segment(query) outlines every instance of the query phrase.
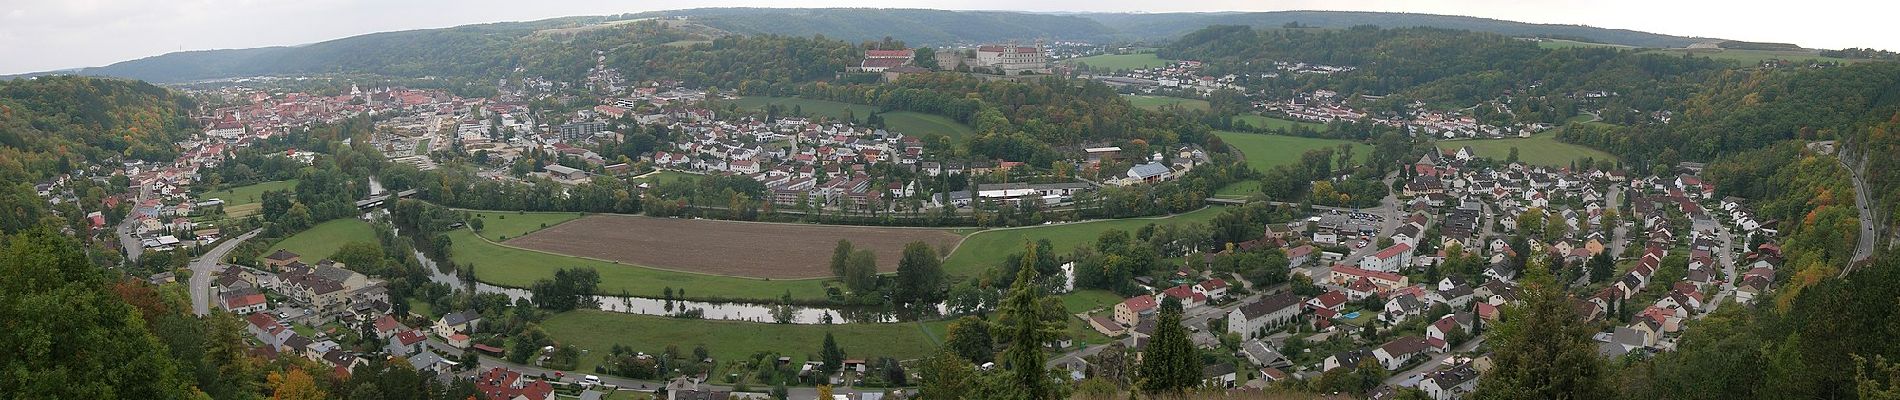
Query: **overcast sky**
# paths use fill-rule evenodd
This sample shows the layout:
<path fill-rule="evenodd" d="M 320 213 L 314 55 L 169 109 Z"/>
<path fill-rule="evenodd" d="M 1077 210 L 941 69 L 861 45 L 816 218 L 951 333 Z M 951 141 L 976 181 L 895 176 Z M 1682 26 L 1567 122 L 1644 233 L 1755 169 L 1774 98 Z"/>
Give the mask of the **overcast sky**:
<path fill-rule="evenodd" d="M 829 0 L 351 0 L 0 0 L 0 75 L 102 65 L 177 51 L 303 44 L 373 32 L 453 26 L 463 24 L 704 7 L 863 7 L 866 2 Z M 1900 26 L 1892 21 L 1900 5 L 1887 0 L 1824 0 L 1790 1 L 1732 0 L 1206 0 L 1175 1 L 1131 0 L 887 0 L 875 3 L 880 7 L 982 10 L 1146 12 L 1320 10 L 1382 11 L 1466 15 L 1528 22 L 1578 24 L 1680 35 L 1756 41 L 1790 42 L 1813 48 L 1871 47 L 1900 50 Z"/>

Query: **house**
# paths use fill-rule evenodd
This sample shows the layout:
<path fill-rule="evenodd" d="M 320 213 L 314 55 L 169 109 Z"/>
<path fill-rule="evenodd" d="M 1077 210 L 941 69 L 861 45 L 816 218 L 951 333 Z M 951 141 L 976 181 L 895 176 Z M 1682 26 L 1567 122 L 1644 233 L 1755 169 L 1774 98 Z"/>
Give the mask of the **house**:
<path fill-rule="evenodd" d="M 1378 362 L 1388 370 L 1398 370 L 1415 356 L 1423 354 L 1429 347 L 1424 338 L 1416 336 L 1406 336 L 1394 340 L 1385 344 L 1374 350 L 1372 355 L 1377 358 Z"/>
<path fill-rule="evenodd" d="M 402 330 L 406 328 L 392 316 L 387 314 L 383 314 L 374 320 L 372 329 L 377 337 L 383 339 L 387 339 Z"/>
<path fill-rule="evenodd" d="M 1322 361 L 1322 372 L 1329 371 L 1342 367 L 1353 368 L 1357 367 L 1362 361 L 1373 357 L 1373 351 L 1363 348 L 1339 353 L 1329 356 Z"/>
<path fill-rule="evenodd" d="M 279 249 L 274 252 L 266 256 L 263 263 L 274 271 L 280 271 L 290 264 L 300 262 L 300 255 L 283 249 Z"/>
<path fill-rule="evenodd" d="M 1289 368 L 1293 365 L 1291 361 L 1278 351 L 1269 346 L 1264 341 L 1254 340 L 1242 345 L 1241 352 L 1250 362 L 1256 365 L 1268 368 Z"/>
<path fill-rule="evenodd" d="M 1134 326 L 1138 324 L 1143 316 L 1152 314 L 1156 311 L 1157 303 L 1152 295 L 1142 295 L 1126 299 L 1114 307 L 1114 321 L 1126 326 Z"/>
<path fill-rule="evenodd" d="M 1469 335 L 1472 328 L 1472 314 L 1464 312 L 1458 312 L 1442 317 L 1437 321 L 1428 326 L 1426 332 L 1426 338 L 1449 342 L 1453 332 L 1462 332 Z"/>
<path fill-rule="evenodd" d="M 1348 300 L 1346 295 L 1340 292 L 1334 291 L 1328 291 L 1312 298 L 1306 302 L 1306 306 L 1310 309 L 1317 310 L 1322 309 L 1329 310 L 1335 313 L 1342 311 L 1345 304 Z"/>
<path fill-rule="evenodd" d="M 1232 364 L 1226 363 L 1218 363 L 1210 365 L 1204 366 L 1203 372 L 1204 381 L 1205 385 L 1217 388 L 1229 389 L 1234 388 L 1237 377 L 1236 369 Z"/>
<path fill-rule="evenodd" d="M 268 309 L 268 304 L 264 295 L 260 293 L 251 292 L 253 293 L 233 293 L 222 296 L 220 303 L 221 307 L 235 314 L 243 315 L 263 311 Z"/>
<path fill-rule="evenodd" d="M 1228 313 L 1228 331 L 1238 335 L 1244 339 L 1261 336 L 1269 329 L 1291 322 L 1300 315 L 1301 300 L 1289 291 L 1266 296 L 1254 302 L 1235 309 Z"/>
<path fill-rule="evenodd" d="M 1375 286 L 1381 291 L 1388 291 L 1395 290 L 1409 285 L 1409 278 L 1395 273 L 1371 270 L 1343 265 L 1336 265 L 1331 268 L 1328 281 L 1336 285 L 1348 285 L 1362 279 Z"/>
<path fill-rule="evenodd" d="M 481 320 L 481 315 L 472 311 L 460 311 L 446 314 L 436 322 L 433 330 L 436 335 L 442 337 L 447 338 L 459 333 L 464 333 L 471 332 L 479 327 Z"/>
<path fill-rule="evenodd" d="M 1195 293 L 1200 293 L 1210 300 L 1217 301 L 1225 299 L 1229 285 L 1228 282 L 1218 278 L 1214 278 L 1196 284 L 1193 288 Z"/>
<path fill-rule="evenodd" d="M 1412 246 L 1406 243 L 1397 243 L 1383 249 L 1376 253 L 1361 259 L 1359 268 L 1368 270 L 1384 272 L 1396 272 L 1410 262 L 1412 250 Z"/>
<path fill-rule="evenodd" d="M 1162 292 L 1164 296 L 1178 300 L 1184 310 L 1196 308 L 1206 304 L 1207 296 L 1196 292 L 1188 285 L 1183 284 L 1178 286 L 1167 289 Z"/>
<path fill-rule="evenodd" d="M 1617 327 L 1612 333 L 1605 335 L 1599 334 L 1599 354 L 1608 357 L 1618 357 L 1637 349 L 1645 347 L 1643 334 L 1629 327 Z"/>
<path fill-rule="evenodd" d="M 1091 315 L 1089 319 L 1091 327 L 1106 336 L 1112 337 L 1121 335 L 1126 332 L 1126 328 L 1116 321 L 1113 316 L 1095 315 Z"/>
<path fill-rule="evenodd" d="M 1285 254 L 1289 262 L 1290 268 L 1298 268 L 1303 266 L 1317 254 L 1317 248 L 1309 244 L 1286 250 Z"/>
<path fill-rule="evenodd" d="M 478 374 L 475 380 L 476 389 L 488 400 L 514 400 L 518 399 L 539 400 L 552 400 L 554 391 L 552 386 L 549 382 L 530 379 L 517 372 L 501 367 L 495 367 Z"/>
<path fill-rule="evenodd" d="M 1418 385 L 1419 389 L 1423 391 L 1434 400 L 1449 400 L 1458 399 L 1475 389 L 1478 380 L 1479 372 L 1468 363 L 1462 363 L 1426 373 Z"/>
<path fill-rule="evenodd" d="M 1426 311 L 1426 305 L 1414 295 L 1408 294 L 1400 294 L 1393 297 L 1387 301 L 1378 317 L 1381 321 L 1391 324 L 1397 324 L 1413 316 L 1420 315 Z"/>

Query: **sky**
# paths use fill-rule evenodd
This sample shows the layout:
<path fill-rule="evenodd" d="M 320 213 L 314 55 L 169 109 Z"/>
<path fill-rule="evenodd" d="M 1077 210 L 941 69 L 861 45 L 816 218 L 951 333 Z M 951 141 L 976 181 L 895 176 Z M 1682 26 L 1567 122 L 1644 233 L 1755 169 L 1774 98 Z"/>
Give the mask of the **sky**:
<path fill-rule="evenodd" d="M 866 2 L 828 0 L 349 0 L 0 0 L 0 75 L 102 65 L 177 51 L 298 45 L 368 33 L 495 22 L 706 7 L 864 7 Z M 1526 22 L 1576 24 L 1687 36 L 1793 43 L 1812 48 L 1872 47 L 1900 51 L 1900 25 L 1892 22 L 1900 3 L 1880 0 L 1811 0 L 1798 2 L 1751 0 L 1205 0 L 1184 1 L 1124 0 L 883 0 L 877 7 L 971 10 L 1149 12 L 1328 10 L 1406 12 L 1473 16 Z"/>

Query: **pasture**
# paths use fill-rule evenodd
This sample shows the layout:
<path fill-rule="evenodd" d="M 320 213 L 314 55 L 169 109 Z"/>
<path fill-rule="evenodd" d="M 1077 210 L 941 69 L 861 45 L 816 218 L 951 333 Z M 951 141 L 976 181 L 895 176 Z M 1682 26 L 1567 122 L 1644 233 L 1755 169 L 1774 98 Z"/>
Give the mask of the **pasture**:
<path fill-rule="evenodd" d="M 266 251 L 258 256 L 258 261 L 276 249 L 282 249 L 298 254 L 305 263 L 314 264 L 318 261 L 329 257 L 345 244 L 352 242 L 365 242 L 374 243 L 378 241 L 374 228 L 366 222 L 355 218 L 342 218 L 324 222 L 277 242 Z"/>
<path fill-rule="evenodd" d="M 1246 114 L 1235 117 L 1237 121 L 1243 122 L 1252 127 L 1270 129 L 1279 129 L 1290 130 L 1297 126 L 1302 126 L 1315 131 L 1322 131 L 1326 129 L 1325 124 L 1311 122 L 1297 121 L 1252 114 Z"/>
<path fill-rule="evenodd" d="M 1442 141 L 1436 143 L 1438 148 L 1454 152 L 1462 146 L 1469 146 L 1480 156 L 1502 161 L 1507 159 L 1511 148 L 1516 147 L 1519 152 L 1519 160 L 1527 164 L 1549 166 L 1567 166 L 1573 161 L 1587 157 L 1599 160 L 1618 160 L 1614 155 L 1593 148 L 1557 141 L 1553 133 L 1545 133 L 1526 138 L 1485 139 Z"/>
<path fill-rule="evenodd" d="M 1699 57 L 1708 57 L 1713 59 L 1734 61 L 1745 66 L 1757 65 L 1767 60 L 1776 59 L 1798 62 L 1805 61 L 1814 61 L 1848 63 L 1866 61 L 1820 56 L 1817 52 L 1811 51 L 1787 50 L 1754 50 L 1732 49 L 1657 49 L 1648 52 L 1678 56 L 1688 54 Z"/>
<path fill-rule="evenodd" d="M 1103 232 L 1116 229 L 1132 232 L 1149 223 L 1164 224 L 1176 224 L 1209 221 L 1220 212 L 1218 207 L 1210 207 L 1190 212 L 1164 217 L 1119 219 L 987 230 L 969 235 L 944 263 L 946 274 L 954 276 L 976 276 L 986 269 L 1002 262 L 1009 254 L 1024 252 L 1025 243 L 1045 239 L 1051 240 L 1052 248 L 1059 254 L 1066 255 L 1076 247 L 1091 243 Z"/>
<path fill-rule="evenodd" d="M 854 117 L 861 121 L 879 109 L 874 106 L 804 98 L 751 96 L 729 102 L 742 109 L 762 110 L 769 105 L 777 105 L 783 108 L 781 116 L 789 116 L 795 107 L 806 116 L 820 116 L 838 119 Z M 966 125 L 944 116 L 906 111 L 878 113 L 884 119 L 887 130 L 910 135 L 925 135 L 938 134 L 957 139 L 973 135 L 973 129 Z"/>
<path fill-rule="evenodd" d="M 1158 110 L 1171 105 L 1176 105 L 1184 109 L 1207 111 L 1211 107 L 1208 101 L 1204 100 L 1162 96 L 1142 95 L 1124 95 L 1124 98 L 1128 100 L 1133 106 L 1150 110 Z"/>
<path fill-rule="evenodd" d="M 756 352 L 775 352 L 798 361 L 815 360 L 826 333 L 831 333 L 850 359 L 890 357 L 902 360 L 926 357 L 938 347 L 938 343 L 926 334 L 926 330 L 942 331 L 947 322 L 828 325 L 801 325 L 675 318 L 609 312 L 594 310 L 576 310 L 555 315 L 542 322 L 541 327 L 559 343 L 574 345 L 586 351 L 576 371 L 594 371 L 615 344 L 625 345 L 649 354 L 659 354 L 670 345 L 688 351 L 701 344 L 706 345 L 710 356 L 723 365 L 727 362 L 748 359 Z"/>
<path fill-rule="evenodd" d="M 942 230 L 927 229 L 745 222 L 691 219 L 658 218 L 624 215 L 594 215 L 507 241 L 508 245 L 552 253 L 573 255 L 685 272 L 738 277 L 780 279 L 822 278 L 832 276 L 828 264 L 836 242 L 842 239 L 851 241 L 855 248 L 872 250 L 877 256 L 880 272 L 894 272 L 903 247 L 909 243 L 922 241 L 943 252 L 954 248 L 962 237 Z"/>
<path fill-rule="evenodd" d="M 473 265 L 477 280 L 501 286 L 523 288 L 530 287 L 536 280 L 551 278 L 556 270 L 563 268 L 588 267 L 595 269 L 602 278 L 597 290 L 602 294 L 622 294 L 659 298 L 667 288 L 686 291 L 686 297 L 697 299 L 725 298 L 775 301 L 786 293 L 799 300 L 820 300 L 826 298 L 822 281 L 815 279 L 793 280 L 773 280 L 720 276 L 672 271 L 587 258 L 543 252 L 490 242 L 465 229 L 449 232 L 452 259 L 461 264 Z"/>
<path fill-rule="evenodd" d="M 197 197 L 202 200 L 217 198 L 225 202 L 223 208 L 228 218 L 240 218 L 257 213 L 261 208 L 261 197 L 263 192 L 270 191 L 293 191 L 299 180 L 292 179 L 290 180 L 265 182 L 249 185 L 228 188 L 224 190 L 203 193 Z"/>
<path fill-rule="evenodd" d="M 1345 140 L 1299 137 L 1293 136 L 1222 131 L 1214 132 L 1222 141 L 1245 154 L 1247 164 L 1256 170 L 1267 171 L 1279 166 L 1298 164 L 1303 154 L 1309 151 L 1321 149 L 1334 149 L 1343 144 L 1351 144 L 1356 161 L 1363 162 L 1369 157 L 1373 150 L 1370 145 Z"/>
<path fill-rule="evenodd" d="M 1135 54 L 1104 54 L 1077 58 L 1063 61 L 1070 64 L 1086 64 L 1093 70 L 1126 70 L 1163 67 L 1169 64 L 1172 60 L 1161 59 L 1153 53 L 1137 53 Z"/>
<path fill-rule="evenodd" d="M 533 212 L 511 211 L 488 211 L 466 210 L 471 220 L 477 218 L 483 220 L 483 229 L 479 234 L 497 240 L 504 240 L 522 236 L 535 231 L 560 224 L 580 217 L 581 213 L 571 212 Z"/>

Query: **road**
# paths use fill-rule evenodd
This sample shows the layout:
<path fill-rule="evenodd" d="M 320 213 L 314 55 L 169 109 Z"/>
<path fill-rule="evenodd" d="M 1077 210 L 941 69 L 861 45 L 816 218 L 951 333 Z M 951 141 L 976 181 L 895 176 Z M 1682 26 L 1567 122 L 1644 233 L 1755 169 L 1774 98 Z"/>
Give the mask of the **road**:
<path fill-rule="evenodd" d="M 1876 245 L 1876 241 L 1878 237 L 1875 213 L 1871 205 L 1873 196 L 1869 192 L 1869 187 L 1864 180 L 1860 170 L 1846 163 L 1842 156 L 1848 151 L 1844 148 L 1835 154 L 1837 162 L 1850 172 L 1850 177 L 1855 188 L 1856 203 L 1861 230 L 1856 244 L 1856 248 L 1848 266 L 1842 269 L 1841 277 L 1845 277 L 1871 257 Z M 1864 156 L 1861 165 L 1867 164 Z"/>
<path fill-rule="evenodd" d="M 128 264 L 135 264 L 141 256 L 143 251 L 143 243 L 131 233 L 137 220 L 128 216 L 117 226 L 115 230 L 125 255 L 125 259 Z"/>
<path fill-rule="evenodd" d="M 189 280 L 189 286 L 193 310 L 196 315 L 202 316 L 208 314 L 210 302 L 210 286 L 214 277 L 212 272 L 225 256 L 239 245 L 260 233 L 263 229 L 257 229 L 234 238 L 226 240 L 191 262 L 190 267 L 192 273 Z"/>
<path fill-rule="evenodd" d="M 1445 360 L 1457 354 L 1470 352 L 1484 341 L 1484 336 L 1478 336 L 1457 347 L 1453 348 L 1451 352 L 1435 354 L 1429 361 L 1401 373 L 1395 373 L 1386 379 L 1385 384 L 1397 386 L 1405 386 L 1406 381 L 1421 377 L 1422 374 L 1432 371 L 1442 365 Z M 1416 381 L 1411 383 L 1416 386 Z"/>

